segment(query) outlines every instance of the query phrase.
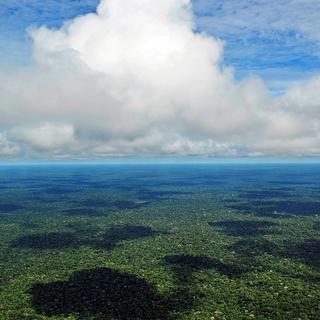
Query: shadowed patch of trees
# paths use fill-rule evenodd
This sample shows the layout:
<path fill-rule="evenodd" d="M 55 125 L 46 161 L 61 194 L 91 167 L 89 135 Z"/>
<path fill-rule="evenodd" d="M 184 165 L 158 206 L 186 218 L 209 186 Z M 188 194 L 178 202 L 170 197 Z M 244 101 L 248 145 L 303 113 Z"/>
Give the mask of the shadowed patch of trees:
<path fill-rule="evenodd" d="M 320 222 L 315 222 L 313 227 L 314 229 L 315 230 L 320 231 Z"/>
<path fill-rule="evenodd" d="M 99 319 L 137 320 L 144 319 L 164 320 L 168 318 L 165 300 L 155 292 L 154 288 L 144 280 L 132 275 L 107 268 L 96 268 L 98 269 L 84 270 L 74 273 L 68 281 L 59 281 L 46 284 L 34 284 L 30 290 L 32 298 L 32 305 L 38 313 L 48 316 L 66 316 L 74 313 L 80 317 L 89 316 L 94 316 Z"/>
<path fill-rule="evenodd" d="M 49 188 L 44 189 L 45 193 L 53 195 L 63 195 L 73 193 L 77 191 L 73 188 L 65 187 L 49 187 Z"/>
<path fill-rule="evenodd" d="M 39 224 L 31 222 L 32 221 L 24 221 L 26 222 L 22 222 L 20 225 L 22 228 L 27 229 L 31 229 L 38 228 L 39 226 Z"/>
<path fill-rule="evenodd" d="M 109 201 L 101 199 L 88 199 L 76 202 L 76 203 L 82 204 L 80 205 L 88 207 L 102 208 L 109 207 L 110 204 Z"/>
<path fill-rule="evenodd" d="M 67 247 L 72 247 L 80 245 L 80 241 L 75 234 L 71 233 L 63 232 L 51 232 L 53 233 L 48 233 L 31 235 L 27 235 L 20 237 L 12 242 L 12 247 L 26 248 L 39 249 L 61 249 Z"/>
<path fill-rule="evenodd" d="M 37 234 L 29 235 L 25 235 L 14 240 L 11 244 L 12 247 L 39 249 L 41 250 L 48 249 L 60 249 L 70 247 L 79 247 L 80 245 L 84 245 L 110 250 L 119 244 L 119 242 L 126 240 L 133 240 L 141 238 L 155 236 L 159 234 L 165 234 L 165 232 L 156 231 L 149 227 L 145 226 L 123 225 L 109 227 L 101 237 L 96 238 L 94 234 L 92 235 L 91 231 L 98 231 L 90 229 L 88 230 L 81 228 L 74 232 L 56 232 Z"/>
<path fill-rule="evenodd" d="M 9 213 L 19 210 L 24 208 L 21 205 L 5 203 L 0 203 L 0 213 Z"/>
<path fill-rule="evenodd" d="M 308 239 L 301 243 L 296 243 L 286 242 L 285 245 L 285 249 L 281 252 L 282 256 L 297 260 L 316 268 L 320 268 L 320 241 L 315 239 Z"/>
<path fill-rule="evenodd" d="M 254 239 L 249 238 L 251 239 L 246 239 L 240 240 L 234 243 L 230 248 L 231 250 L 236 252 L 239 255 L 243 257 L 253 257 L 266 253 L 273 255 L 277 254 L 278 252 L 278 247 L 273 243 L 269 241 L 262 238 Z"/>
<path fill-rule="evenodd" d="M 33 308 L 40 314 L 47 316 L 63 316 L 74 315 L 78 318 L 93 317 L 97 319 L 140 320 L 145 319 L 164 320 L 169 319 L 169 313 L 179 311 L 188 312 L 203 298 L 203 294 L 194 289 L 192 276 L 200 270 L 221 268 L 222 264 L 205 256 L 169 256 L 165 257 L 164 262 L 175 274 L 176 284 L 174 289 L 169 295 L 161 295 L 157 293 L 154 287 L 144 280 L 134 275 L 107 268 L 99 268 L 79 271 L 74 273 L 68 281 L 58 281 L 50 283 L 35 283 L 29 291 Z"/>
<path fill-rule="evenodd" d="M 260 198 L 264 199 L 264 198 L 283 197 L 287 197 L 291 195 L 286 191 L 284 190 L 259 190 L 257 191 L 247 191 L 242 194 L 242 198 L 243 197 L 250 199 L 255 199 Z"/>
<path fill-rule="evenodd" d="M 320 241 L 315 239 L 308 239 L 301 243 L 295 242 L 285 242 L 281 244 L 276 244 L 268 240 L 263 238 L 264 235 L 273 234 L 278 231 L 274 229 L 278 224 L 266 221 L 244 221 L 228 220 L 230 221 L 209 222 L 209 226 L 221 228 L 223 232 L 229 236 L 248 236 L 248 238 L 241 239 L 229 247 L 229 250 L 234 251 L 239 257 L 239 263 L 247 263 L 254 266 L 255 262 L 254 258 L 264 254 L 268 254 L 279 257 L 288 258 L 304 263 L 312 267 L 320 268 Z"/>
<path fill-rule="evenodd" d="M 268 254 L 279 257 L 284 258 L 289 258 L 298 262 L 301 262 L 314 268 L 319 269 L 320 267 L 320 241 L 313 239 L 308 239 L 301 243 L 286 242 L 281 245 L 277 245 L 265 239 L 261 238 L 255 239 L 248 239 L 240 240 L 234 243 L 229 249 L 236 252 L 241 259 L 248 259 L 251 264 L 255 264 L 254 258 L 264 254 Z"/>
<path fill-rule="evenodd" d="M 320 202 L 314 201 L 296 201 L 292 200 L 288 201 L 275 201 L 257 200 L 250 202 L 230 205 L 229 208 L 234 209 L 242 213 L 252 213 L 258 216 L 268 216 L 277 218 L 283 215 L 290 216 L 288 215 L 308 216 L 318 214 L 320 214 Z"/>
<path fill-rule="evenodd" d="M 225 275 L 229 277 L 236 277 L 242 275 L 246 270 L 238 265 L 228 264 L 221 261 L 220 260 L 205 256 L 179 255 L 173 256 L 167 256 L 165 259 L 165 265 L 169 266 L 174 273 L 179 282 L 185 282 L 189 281 L 193 274 L 199 271 L 209 269 L 213 269 L 221 274 Z"/>
<path fill-rule="evenodd" d="M 160 232 L 156 231 L 149 227 L 145 226 L 122 225 L 124 226 L 113 226 L 107 229 L 105 233 L 103 234 L 102 239 L 92 243 L 94 246 L 106 249 L 111 249 L 117 245 L 120 241 L 127 240 L 133 240 L 146 237 L 150 237 L 155 236 L 159 234 L 164 234 L 164 232 Z"/>
<path fill-rule="evenodd" d="M 63 214 L 69 216 L 101 216 L 105 215 L 105 213 L 94 209 L 86 208 L 80 207 L 82 208 L 74 208 L 66 209 L 62 211 Z"/>

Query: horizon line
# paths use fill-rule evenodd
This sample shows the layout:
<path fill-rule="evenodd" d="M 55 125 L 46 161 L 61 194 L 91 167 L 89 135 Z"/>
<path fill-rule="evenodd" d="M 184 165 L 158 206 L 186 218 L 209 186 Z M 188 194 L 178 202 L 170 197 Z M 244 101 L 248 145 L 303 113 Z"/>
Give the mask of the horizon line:
<path fill-rule="evenodd" d="M 272 157 L 250 158 L 246 157 L 224 158 L 212 158 L 208 159 L 202 158 L 196 158 L 192 159 L 188 158 L 127 158 L 99 159 L 84 160 L 86 159 L 72 159 L 68 160 L 56 159 L 40 159 L 42 160 L 31 159 L 19 160 L 21 159 L 9 160 L 0 160 L 0 166 L 24 166 L 28 165 L 32 166 L 43 165 L 171 165 L 187 165 L 216 164 L 284 164 L 320 164 L 320 157 Z"/>

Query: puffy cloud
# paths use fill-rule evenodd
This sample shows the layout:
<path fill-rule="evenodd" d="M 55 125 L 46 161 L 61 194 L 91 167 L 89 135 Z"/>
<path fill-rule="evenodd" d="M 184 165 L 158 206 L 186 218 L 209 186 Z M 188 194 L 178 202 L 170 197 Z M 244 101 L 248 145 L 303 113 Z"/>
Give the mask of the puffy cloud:
<path fill-rule="evenodd" d="M 4 133 L 0 133 L 0 157 L 6 158 L 15 156 L 20 153 L 20 150 L 18 146 L 13 143 L 9 142 L 7 136 L 5 132 Z"/>
<path fill-rule="evenodd" d="M 41 151 L 47 151 L 56 150 L 62 147 L 70 145 L 74 142 L 73 140 L 74 131 L 72 126 L 64 125 L 57 125 L 46 123 L 41 126 L 35 127 L 19 127 L 11 131 L 10 136 L 16 141 L 21 142 Z"/>
<path fill-rule="evenodd" d="M 275 154 L 294 155 L 320 154 L 318 116 L 320 102 L 316 93 L 319 88 L 319 78 L 312 79 L 305 84 L 291 88 L 283 97 L 275 98 L 269 95 L 263 82 L 256 77 L 239 82 L 235 81 L 232 69 L 223 67 L 223 42 L 195 31 L 190 0 L 102 0 L 95 14 L 87 14 L 69 21 L 60 29 L 50 29 L 43 27 L 30 31 L 33 42 L 35 65 L 30 68 L 0 75 L 0 95 L 2 99 L 0 124 L 3 140 L 0 144 L 0 154 L 9 154 L 9 146 L 15 146 L 13 156 L 42 157 L 85 157 L 90 158 L 120 155 L 179 155 L 226 156 Z"/>

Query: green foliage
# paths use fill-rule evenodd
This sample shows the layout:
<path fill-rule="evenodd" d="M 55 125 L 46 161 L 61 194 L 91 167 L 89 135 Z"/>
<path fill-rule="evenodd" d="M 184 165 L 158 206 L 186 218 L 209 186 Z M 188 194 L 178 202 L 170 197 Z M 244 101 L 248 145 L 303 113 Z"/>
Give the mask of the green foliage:
<path fill-rule="evenodd" d="M 241 174 L 231 170 L 228 175 L 214 174 L 208 169 L 198 169 L 197 176 L 191 171 L 162 171 L 156 178 L 157 171 L 136 168 L 135 170 L 97 169 L 90 171 L 83 169 L 69 169 L 62 172 L 54 170 L 40 174 L 27 172 L 2 174 L 2 183 L 7 185 L 0 196 L 0 244 L 0 320 L 7 320 L 174 320 L 299 320 L 320 320 L 320 217 L 316 214 L 318 199 L 312 188 L 285 182 L 281 185 L 260 179 L 260 173 L 251 177 L 251 183 L 240 179 Z M 289 198 L 289 205 L 284 205 Z"/>

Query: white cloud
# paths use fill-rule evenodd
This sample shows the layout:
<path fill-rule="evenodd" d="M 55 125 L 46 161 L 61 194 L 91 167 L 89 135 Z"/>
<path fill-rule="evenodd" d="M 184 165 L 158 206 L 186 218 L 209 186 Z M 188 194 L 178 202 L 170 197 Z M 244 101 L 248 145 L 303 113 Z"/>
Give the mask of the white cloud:
<path fill-rule="evenodd" d="M 319 87 L 319 78 L 312 79 L 302 86 L 293 87 L 281 98 L 270 97 L 263 82 L 256 77 L 240 82 L 235 81 L 232 70 L 221 66 L 223 55 L 223 43 L 219 40 L 194 32 L 194 22 L 189 0 L 164 0 L 158 1 L 136 0 L 102 0 L 96 13 L 84 15 L 66 23 L 61 29 L 52 30 L 45 27 L 31 31 L 34 49 L 35 65 L 31 68 L 9 73 L 0 74 L 1 117 L 0 122 L 1 131 L 6 133 L 6 140 L 0 145 L 15 146 L 15 154 L 31 157 L 104 157 L 110 155 L 137 155 L 157 154 L 230 156 L 263 154 L 306 155 L 320 154 L 318 115 L 320 104 L 317 94 Z"/>
<path fill-rule="evenodd" d="M 10 135 L 14 140 L 30 146 L 41 151 L 49 151 L 56 150 L 63 147 L 74 144 L 74 131 L 72 126 L 68 125 L 57 125 L 46 123 L 40 126 L 28 127 L 21 127 L 15 128 L 11 130 Z"/>
<path fill-rule="evenodd" d="M 7 157 L 12 157 L 18 155 L 20 151 L 19 147 L 13 143 L 12 143 L 8 141 L 6 132 L 0 132 L 0 157 L 6 158 Z"/>

